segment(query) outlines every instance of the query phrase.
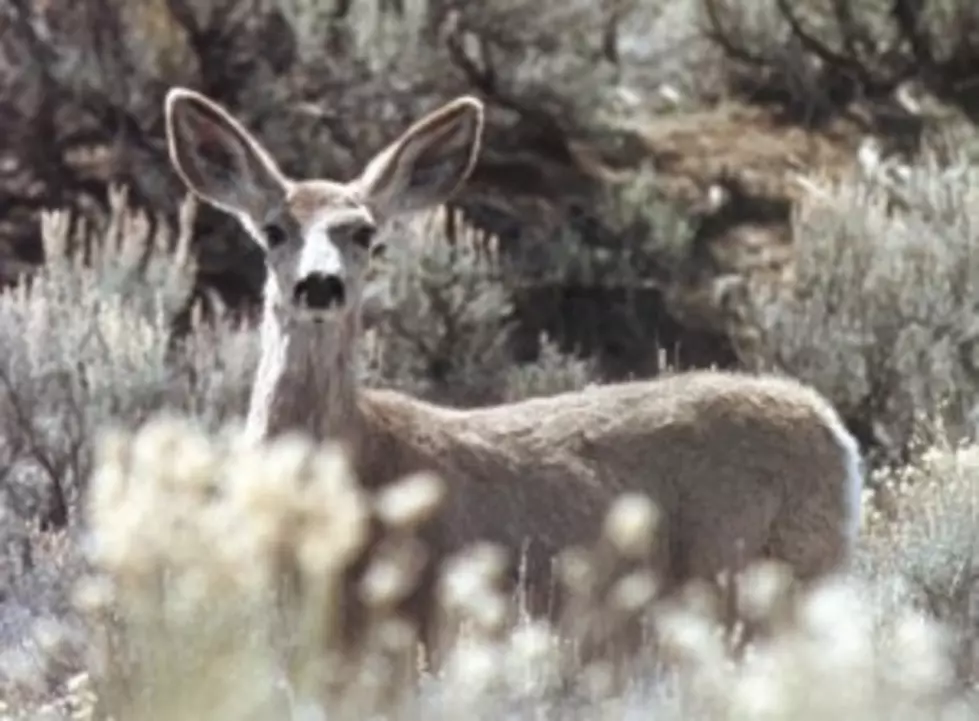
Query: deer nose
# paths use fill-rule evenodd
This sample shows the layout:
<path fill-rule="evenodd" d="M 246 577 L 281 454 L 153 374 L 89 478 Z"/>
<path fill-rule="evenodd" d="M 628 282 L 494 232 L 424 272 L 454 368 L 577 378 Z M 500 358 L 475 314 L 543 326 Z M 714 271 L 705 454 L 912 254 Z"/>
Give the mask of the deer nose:
<path fill-rule="evenodd" d="M 312 310 L 327 310 L 334 307 L 342 307 L 345 302 L 345 286 L 343 280 L 335 274 L 312 273 L 301 280 L 295 286 L 293 296 L 294 302 Z"/>

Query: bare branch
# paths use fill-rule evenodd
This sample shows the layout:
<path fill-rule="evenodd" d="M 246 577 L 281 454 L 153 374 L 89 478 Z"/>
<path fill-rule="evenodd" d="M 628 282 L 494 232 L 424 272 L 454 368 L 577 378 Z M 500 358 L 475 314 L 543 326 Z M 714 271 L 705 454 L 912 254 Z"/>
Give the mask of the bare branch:
<path fill-rule="evenodd" d="M 864 87 L 870 88 L 877 85 L 867 70 L 856 58 L 843 55 L 832 49 L 824 43 L 820 41 L 805 28 L 793 9 L 790 0 L 776 0 L 777 6 L 793 33 L 797 37 L 804 49 L 824 61 L 827 65 L 835 68 L 850 76 Z"/>
<path fill-rule="evenodd" d="M 62 484 L 63 468 L 52 458 L 44 444 L 39 441 L 35 419 L 25 405 L 21 394 L 5 369 L 0 368 L 0 384 L 5 392 L 9 407 L 13 415 L 13 420 L 19 430 L 27 452 L 44 472 L 48 479 L 51 494 L 49 506 L 41 522 L 42 530 L 51 530 L 65 527 L 68 522 L 68 505 Z"/>
<path fill-rule="evenodd" d="M 718 0 L 703 0 L 703 5 L 710 27 L 704 31 L 706 36 L 720 47 L 732 59 L 755 66 L 769 66 L 772 62 L 767 58 L 751 52 L 743 45 L 736 44 L 724 27 L 717 4 Z"/>
<path fill-rule="evenodd" d="M 891 14 L 903 38 L 907 40 L 918 68 L 919 72 L 929 73 L 935 70 L 935 58 L 929 41 L 921 26 L 923 8 L 921 0 L 893 0 Z"/>

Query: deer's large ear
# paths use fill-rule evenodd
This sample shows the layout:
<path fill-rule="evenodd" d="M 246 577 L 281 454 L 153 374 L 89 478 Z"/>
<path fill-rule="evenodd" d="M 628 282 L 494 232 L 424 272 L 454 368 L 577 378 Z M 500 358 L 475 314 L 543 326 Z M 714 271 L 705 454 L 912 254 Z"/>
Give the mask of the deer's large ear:
<path fill-rule="evenodd" d="M 418 121 L 372 159 L 354 185 L 364 201 L 381 217 L 418 210 L 443 203 L 468 178 L 475 164 L 481 144 L 484 121 L 483 103 L 474 97 L 464 96 L 452 101 Z"/>
<path fill-rule="evenodd" d="M 166 131 L 171 162 L 190 190 L 203 200 L 227 212 L 236 213 L 261 214 L 268 204 L 280 200 L 286 189 L 286 181 L 269 153 L 223 108 L 199 93 L 185 88 L 173 88 L 168 92 L 165 102 Z"/>

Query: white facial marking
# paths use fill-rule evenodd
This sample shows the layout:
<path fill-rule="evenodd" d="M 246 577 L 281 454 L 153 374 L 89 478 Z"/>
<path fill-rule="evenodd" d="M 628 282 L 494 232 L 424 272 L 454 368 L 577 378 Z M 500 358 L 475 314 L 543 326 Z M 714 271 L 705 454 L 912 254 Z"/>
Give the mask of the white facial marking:
<path fill-rule="evenodd" d="M 302 249 L 298 269 L 298 277 L 302 278 L 314 273 L 328 275 L 334 275 L 345 278 L 345 269 L 341 253 L 330 237 L 329 228 L 339 222 L 341 213 L 333 211 L 319 214 L 312 220 L 304 231 Z"/>

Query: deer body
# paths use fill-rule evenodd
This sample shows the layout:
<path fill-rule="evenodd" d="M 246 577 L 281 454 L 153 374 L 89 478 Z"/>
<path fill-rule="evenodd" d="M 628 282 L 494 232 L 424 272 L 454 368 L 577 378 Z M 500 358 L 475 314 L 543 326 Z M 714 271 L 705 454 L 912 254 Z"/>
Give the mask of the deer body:
<path fill-rule="evenodd" d="M 471 172 L 482 133 L 482 108 L 474 98 L 460 98 L 418 122 L 374 158 L 358 178 L 348 183 L 289 180 L 254 138 L 218 105 L 191 91 L 177 89 L 167 96 L 167 125 L 172 161 L 189 187 L 203 199 L 235 216 L 266 252 L 268 268 L 263 326 L 263 354 L 253 391 L 247 431 L 256 441 L 293 430 L 345 443 L 360 481 L 379 488 L 415 471 L 436 471 L 448 482 L 449 496 L 428 537 L 436 560 L 476 540 L 494 540 L 525 560 L 532 610 L 544 611 L 554 555 L 568 546 L 593 541 L 613 498 L 629 490 L 649 494 L 663 514 L 657 561 L 668 583 L 711 576 L 763 556 L 786 561 L 802 579 L 815 578 L 845 566 L 857 535 L 862 475 L 859 449 L 828 402 L 814 390 L 787 378 L 707 371 L 605 386 L 494 407 L 464 410 L 444 408 L 393 391 L 358 388 L 355 358 L 364 313 L 379 293 L 370 261 L 378 246 L 373 231 L 389 217 L 443 201 Z M 423 595 L 417 612 L 424 617 L 429 599 Z"/>
<path fill-rule="evenodd" d="M 321 439 L 342 439 L 350 450 L 356 475 L 366 486 L 381 487 L 416 471 L 436 471 L 450 483 L 451 492 L 437 525 L 437 555 L 444 555 L 478 540 L 498 541 L 514 555 L 525 553 L 529 597 L 540 611 L 548 602 L 551 558 L 568 546 L 587 543 L 598 535 L 606 510 L 617 495 L 633 490 L 649 494 L 663 513 L 657 571 L 669 582 L 708 577 L 760 557 L 774 557 L 789 563 L 800 578 L 816 578 L 843 566 L 857 537 L 861 484 L 859 450 L 830 405 L 812 389 L 788 378 L 709 371 L 690 372 L 652 380 L 613 384 L 493 407 L 461 410 L 441 407 L 389 390 L 356 388 L 351 369 L 333 368 L 343 380 L 326 378 L 316 352 L 300 356 L 313 362 L 282 368 L 282 384 L 294 384 L 296 396 L 271 395 L 282 407 L 259 428 L 251 428 L 257 438 L 295 430 L 313 432 Z M 268 397 L 255 406 L 267 409 Z"/>

